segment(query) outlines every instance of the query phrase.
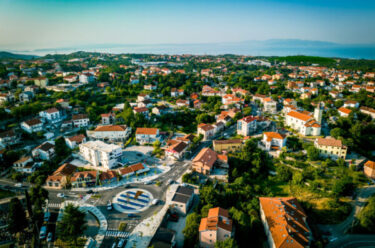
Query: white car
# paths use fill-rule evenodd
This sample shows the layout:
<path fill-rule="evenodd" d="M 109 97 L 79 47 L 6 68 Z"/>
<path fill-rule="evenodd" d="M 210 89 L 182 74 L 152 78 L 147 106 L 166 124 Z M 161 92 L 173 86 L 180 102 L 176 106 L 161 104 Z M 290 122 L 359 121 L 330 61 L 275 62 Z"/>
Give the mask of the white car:
<path fill-rule="evenodd" d="M 109 210 L 109 211 L 113 209 L 112 203 L 109 201 L 107 205 L 107 210 Z"/>
<path fill-rule="evenodd" d="M 159 201 L 158 199 L 153 199 L 152 201 L 152 205 L 157 205 Z"/>
<path fill-rule="evenodd" d="M 152 181 L 145 181 L 144 183 L 145 185 L 149 185 L 153 183 Z"/>
<path fill-rule="evenodd" d="M 58 192 L 57 197 L 62 198 L 66 197 L 65 196 L 63 193 L 59 193 Z"/>
<path fill-rule="evenodd" d="M 13 186 L 21 188 L 22 187 L 23 187 L 22 183 L 17 183 Z"/>

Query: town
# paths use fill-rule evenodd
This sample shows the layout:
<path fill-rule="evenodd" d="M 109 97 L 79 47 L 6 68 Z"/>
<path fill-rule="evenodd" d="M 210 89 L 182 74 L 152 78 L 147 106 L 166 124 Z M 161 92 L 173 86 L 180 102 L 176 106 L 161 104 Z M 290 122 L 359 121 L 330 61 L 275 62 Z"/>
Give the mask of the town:
<path fill-rule="evenodd" d="M 262 57 L 231 55 L 205 55 L 119 54 L 88 52 L 24 57 L 0 57 L 0 247 L 19 247 L 230 247 L 358 247 L 362 244 L 375 244 L 375 61 L 304 56 Z"/>

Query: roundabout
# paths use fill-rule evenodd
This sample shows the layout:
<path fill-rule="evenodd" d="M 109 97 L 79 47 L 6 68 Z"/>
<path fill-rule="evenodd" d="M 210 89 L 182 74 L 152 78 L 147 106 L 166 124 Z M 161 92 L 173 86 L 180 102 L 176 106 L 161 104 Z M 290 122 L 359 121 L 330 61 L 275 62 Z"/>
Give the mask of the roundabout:
<path fill-rule="evenodd" d="M 148 191 L 144 189 L 136 188 L 131 189 L 125 190 L 117 194 L 113 199 L 113 207 L 118 211 L 124 213 L 139 213 L 144 211 L 150 207 L 153 199 L 153 195 Z"/>

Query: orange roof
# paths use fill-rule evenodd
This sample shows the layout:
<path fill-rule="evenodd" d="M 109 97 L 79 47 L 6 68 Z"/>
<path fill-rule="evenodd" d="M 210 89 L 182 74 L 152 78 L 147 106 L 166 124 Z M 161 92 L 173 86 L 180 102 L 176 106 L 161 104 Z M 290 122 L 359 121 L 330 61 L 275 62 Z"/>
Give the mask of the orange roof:
<path fill-rule="evenodd" d="M 311 119 L 312 117 L 306 114 L 301 113 L 296 111 L 290 111 L 287 115 L 292 117 L 295 118 L 305 121 L 307 121 Z"/>
<path fill-rule="evenodd" d="M 80 135 L 76 135 L 68 138 L 70 141 L 74 141 L 78 143 L 81 143 L 85 138 L 86 137 L 82 134 L 78 134 Z"/>
<path fill-rule="evenodd" d="M 266 137 L 267 135 L 267 141 L 272 141 L 272 139 L 284 139 L 285 137 L 286 136 L 276 132 L 265 132 L 263 133 Z"/>
<path fill-rule="evenodd" d="M 328 146 L 343 147 L 342 142 L 343 141 L 332 138 L 318 138 L 317 141 L 318 145 Z"/>
<path fill-rule="evenodd" d="M 262 211 L 266 217 L 266 220 L 276 248 L 302 248 L 307 246 L 309 242 L 309 236 L 310 238 L 309 230 L 304 220 L 307 216 L 295 197 L 260 197 L 259 199 Z"/>
<path fill-rule="evenodd" d="M 368 160 L 364 165 L 365 166 L 374 170 L 375 170 L 375 162 L 373 161 Z"/>
<path fill-rule="evenodd" d="M 137 128 L 136 130 L 136 134 L 141 134 L 152 135 L 156 135 L 158 130 L 157 128 Z"/>
<path fill-rule="evenodd" d="M 337 110 L 339 111 L 346 114 L 350 114 L 352 111 L 350 109 L 343 107 L 341 107 Z"/>
<path fill-rule="evenodd" d="M 94 131 L 98 131 L 102 132 L 109 131 L 107 132 L 114 131 L 125 131 L 127 130 L 127 126 L 125 125 L 106 125 L 102 126 L 98 126 Z"/>
<path fill-rule="evenodd" d="M 203 148 L 193 160 L 193 163 L 200 163 L 203 165 L 201 166 L 206 166 L 210 168 L 211 169 L 216 161 L 217 159 L 217 153 L 209 148 Z"/>
<path fill-rule="evenodd" d="M 209 209 L 208 215 L 207 218 L 202 218 L 200 223 L 199 230 L 199 231 L 214 230 L 218 230 L 218 228 L 220 228 L 231 232 L 232 230 L 232 222 L 229 218 L 228 210 L 218 207 Z"/>

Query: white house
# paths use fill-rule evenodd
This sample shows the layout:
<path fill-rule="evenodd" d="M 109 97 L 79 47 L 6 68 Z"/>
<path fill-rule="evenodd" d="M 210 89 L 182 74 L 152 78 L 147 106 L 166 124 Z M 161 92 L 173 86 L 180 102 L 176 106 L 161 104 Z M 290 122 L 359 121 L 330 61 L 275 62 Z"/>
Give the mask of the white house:
<path fill-rule="evenodd" d="M 26 156 L 21 158 L 15 162 L 13 164 L 13 169 L 19 172 L 24 173 L 32 173 L 34 170 L 35 169 L 33 160 L 30 156 Z"/>
<path fill-rule="evenodd" d="M 104 125 L 114 124 L 116 120 L 116 115 L 114 113 L 110 112 L 110 113 L 101 114 L 101 124 Z"/>
<path fill-rule="evenodd" d="M 90 139 L 106 141 L 111 142 L 126 141 L 130 135 L 131 133 L 131 128 L 126 126 L 127 125 L 102 125 L 104 126 L 99 126 L 94 130 L 91 131 L 87 130 L 87 135 Z"/>
<path fill-rule="evenodd" d="M 265 145 L 266 150 L 270 151 L 272 149 L 277 150 L 281 150 L 282 147 L 286 146 L 286 136 L 276 132 L 264 132 L 263 135 L 262 143 Z"/>
<path fill-rule="evenodd" d="M 78 115 L 73 115 L 72 118 L 73 126 L 76 127 L 80 128 L 83 127 L 87 127 L 89 124 L 89 116 L 88 118 L 87 114 L 76 114 Z"/>
<path fill-rule="evenodd" d="M 253 116 L 247 116 L 237 121 L 237 134 L 239 135 L 248 136 L 256 130 L 257 126 L 257 117 Z"/>
<path fill-rule="evenodd" d="M 80 135 L 76 135 L 71 137 L 65 137 L 65 141 L 67 146 L 71 149 L 73 149 L 79 145 L 79 144 L 87 142 L 86 141 L 86 137 L 82 134 L 78 134 Z"/>
<path fill-rule="evenodd" d="M 188 144 L 182 141 L 180 142 L 178 142 L 172 145 L 165 150 L 165 153 L 166 157 L 177 160 L 181 159 L 186 151 L 188 147 Z"/>
<path fill-rule="evenodd" d="M 85 159 L 93 166 L 100 170 L 106 170 L 111 169 L 118 164 L 118 160 L 122 154 L 122 149 L 120 146 L 112 144 L 107 144 L 103 142 L 98 140 L 99 141 L 89 141 L 85 143 L 79 145 L 80 153 L 83 157 Z"/>
<path fill-rule="evenodd" d="M 339 115 L 342 117 L 348 117 L 351 112 L 353 111 L 349 109 L 344 107 L 340 107 L 338 110 Z"/>
<path fill-rule="evenodd" d="M 20 124 L 21 128 L 26 132 L 30 134 L 33 133 L 39 132 L 43 130 L 43 123 L 39 120 L 41 119 L 36 118 L 34 119 L 30 119 L 32 120 L 25 121 Z"/>
<path fill-rule="evenodd" d="M 51 142 L 45 142 L 40 145 L 32 150 L 32 154 L 34 158 L 37 158 L 43 160 L 50 160 L 55 154 L 55 147 L 53 143 Z"/>
<path fill-rule="evenodd" d="M 52 108 L 39 112 L 39 116 L 43 118 L 47 121 L 51 123 L 56 123 L 62 121 L 61 115 L 59 110 L 55 108 Z"/>
<path fill-rule="evenodd" d="M 294 129 L 304 136 L 319 136 L 321 132 L 321 127 L 320 123 L 316 119 L 320 120 L 321 122 L 321 109 L 317 109 L 314 113 L 314 117 L 310 115 L 303 113 L 295 111 L 291 111 L 287 114 L 285 119 L 286 121 L 286 125 Z"/>
<path fill-rule="evenodd" d="M 80 75 L 79 78 L 79 82 L 82 83 L 86 84 L 89 83 L 93 82 L 95 79 L 95 78 L 92 74 L 88 73 L 84 73 Z"/>
<path fill-rule="evenodd" d="M 136 131 L 136 141 L 141 144 L 150 143 L 152 143 L 156 141 L 156 140 L 160 140 L 159 129 L 155 128 L 137 128 Z"/>
<path fill-rule="evenodd" d="M 263 111 L 266 112 L 273 114 L 276 114 L 277 110 L 277 102 L 268 97 L 263 99 Z"/>

